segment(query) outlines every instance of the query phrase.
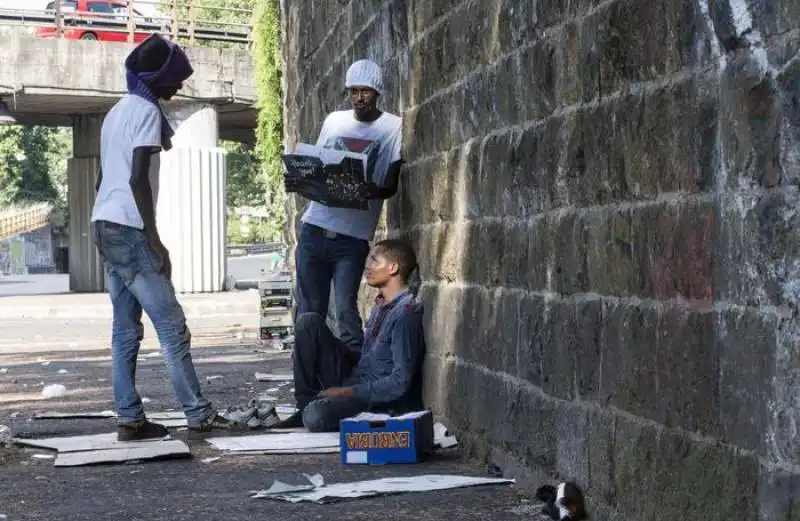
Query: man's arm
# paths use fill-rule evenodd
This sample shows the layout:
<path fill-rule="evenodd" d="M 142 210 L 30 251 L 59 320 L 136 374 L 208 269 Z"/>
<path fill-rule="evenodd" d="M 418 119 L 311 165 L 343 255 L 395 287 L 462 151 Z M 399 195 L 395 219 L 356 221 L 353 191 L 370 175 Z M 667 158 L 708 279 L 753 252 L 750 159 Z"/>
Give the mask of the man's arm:
<path fill-rule="evenodd" d="M 402 158 L 390 164 L 388 168 L 386 179 L 386 184 L 380 186 L 370 182 L 363 184 L 361 190 L 361 194 L 364 199 L 388 199 L 396 195 L 399 185 L 400 171 L 404 162 Z"/>
<path fill-rule="evenodd" d="M 397 400 L 407 393 L 416 375 L 424 344 L 424 333 L 422 325 L 422 317 L 420 313 L 411 313 L 398 319 L 393 326 L 391 347 L 393 356 L 393 369 L 390 375 L 374 381 L 357 384 L 352 389 L 352 395 L 368 403 L 387 403 Z"/>
<path fill-rule="evenodd" d="M 144 223 L 144 229 L 151 246 L 160 246 L 161 242 L 156 225 L 152 191 L 149 176 L 149 172 L 151 161 L 151 155 L 158 150 L 152 147 L 139 147 L 134 149 L 130 182 L 131 189 L 138 209 Z"/>

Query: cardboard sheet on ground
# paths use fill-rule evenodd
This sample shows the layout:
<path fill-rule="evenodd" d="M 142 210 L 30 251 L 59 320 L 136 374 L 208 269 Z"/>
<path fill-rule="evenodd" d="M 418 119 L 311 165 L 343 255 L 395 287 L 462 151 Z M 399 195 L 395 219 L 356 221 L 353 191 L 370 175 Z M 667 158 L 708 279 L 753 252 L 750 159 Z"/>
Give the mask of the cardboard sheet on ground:
<path fill-rule="evenodd" d="M 260 382 L 285 382 L 292 381 L 294 378 L 292 374 L 288 373 L 264 373 L 256 372 L 255 375 L 256 380 Z"/>
<path fill-rule="evenodd" d="M 162 440 L 157 440 L 125 442 L 117 441 L 117 432 L 92 435 L 87 435 L 60 437 L 45 438 L 41 439 L 14 439 L 15 443 L 19 445 L 55 450 L 60 453 L 89 451 L 122 448 L 135 448 L 141 446 L 149 446 Z"/>
<path fill-rule="evenodd" d="M 292 453 L 292 451 L 301 450 L 305 453 L 310 453 L 314 450 L 327 449 L 326 454 L 335 449 L 334 453 L 339 451 L 339 433 L 315 433 L 301 432 L 299 433 L 279 433 L 247 436 L 225 437 L 213 437 L 205 440 L 217 449 L 231 452 L 268 453 Z"/>
<path fill-rule="evenodd" d="M 118 415 L 110 410 L 108 411 L 93 412 L 89 411 L 69 412 L 48 412 L 36 414 L 32 417 L 37 420 L 52 419 L 105 419 L 114 418 Z M 185 419 L 184 413 L 179 411 L 169 411 L 165 412 L 152 412 L 146 414 L 148 418 L 153 421 L 160 420 L 172 420 Z"/>
<path fill-rule="evenodd" d="M 340 438 L 338 432 L 324 433 L 310 433 L 303 430 L 290 433 L 276 431 L 269 434 L 229 437 L 216 437 L 205 440 L 219 450 L 227 451 L 231 453 L 247 455 L 264 454 L 331 454 L 340 453 Z M 434 427 L 434 443 L 437 448 L 450 448 L 456 446 L 458 442 L 454 436 L 450 436 L 445 425 L 438 423 Z M 376 419 L 380 419 L 384 415 L 373 415 Z"/>
<path fill-rule="evenodd" d="M 55 467 L 78 466 L 106 463 L 119 463 L 129 461 L 163 458 L 170 458 L 191 457 L 190 448 L 182 441 L 178 440 L 170 440 L 151 443 L 147 443 L 128 448 L 131 443 L 125 443 L 126 447 L 75 452 L 59 452 L 54 463 Z"/>
<path fill-rule="evenodd" d="M 360 498 L 394 494 L 433 491 L 458 488 L 491 485 L 512 484 L 516 481 L 512 479 L 431 474 L 427 475 L 388 478 L 348 483 L 339 483 L 328 485 L 319 485 L 318 479 L 307 476 L 311 484 L 296 486 L 276 481 L 270 489 L 251 492 L 251 498 L 264 499 L 273 499 L 297 503 L 303 502 L 324 503 L 332 502 L 342 499 Z"/>

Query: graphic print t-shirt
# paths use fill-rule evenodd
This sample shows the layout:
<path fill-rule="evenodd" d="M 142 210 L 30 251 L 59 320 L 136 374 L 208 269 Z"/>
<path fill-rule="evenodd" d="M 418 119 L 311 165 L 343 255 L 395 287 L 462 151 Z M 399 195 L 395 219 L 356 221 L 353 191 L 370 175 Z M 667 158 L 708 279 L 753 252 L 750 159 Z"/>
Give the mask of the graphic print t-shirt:
<path fill-rule="evenodd" d="M 375 121 L 368 123 L 357 121 L 352 110 L 332 112 L 325 121 L 316 144 L 321 147 L 343 150 L 367 155 L 371 180 L 380 187 L 385 183 L 389 165 L 401 159 L 402 137 L 402 118 L 385 112 Z M 383 205 L 383 200 L 369 200 L 369 210 L 361 210 L 331 207 L 312 201 L 301 221 L 341 234 L 370 241 L 373 237 Z"/>

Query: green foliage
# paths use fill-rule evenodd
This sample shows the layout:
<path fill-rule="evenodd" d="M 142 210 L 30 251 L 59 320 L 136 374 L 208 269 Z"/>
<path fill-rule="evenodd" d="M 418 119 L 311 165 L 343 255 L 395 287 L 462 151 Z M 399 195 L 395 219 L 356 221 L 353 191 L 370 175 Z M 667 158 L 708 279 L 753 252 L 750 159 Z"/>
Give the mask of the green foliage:
<path fill-rule="evenodd" d="M 280 48 L 280 16 L 278 0 L 256 0 L 254 15 L 254 70 L 258 101 L 257 152 L 261 162 L 266 186 L 267 206 L 270 217 L 269 221 L 274 225 L 274 236 L 276 241 L 282 235 L 285 222 L 285 207 L 286 195 L 283 188 L 283 168 L 280 157 L 282 152 L 283 132 L 283 97 L 281 84 L 282 74 Z"/>
<path fill-rule="evenodd" d="M 58 205 L 65 201 L 66 171 L 64 159 L 68 156 L 70 147 L 70 132 L 62 129 L 34 126 L 2 126 L 0 130 L 0 204 L 9 204 L 31 202 L 48 202 Z"/>
<path fill-rule="evenodd" d="M 252 13 L 256 0 L 216 0 L 215 2 L 194 0 L 195 5 L 203 6 L 194 8 L 194 19 L 197 27 L 223 28 L 233 31 L 242 31 L 244 27 L 237 25 L 226 25 L 230 24 L 250 24 L 252 20 Z M 190 14 L 188 5 L 178 6 L 177 13 L 180 26 L 189 27 Z M 236 43 L 201 40 L 196 43 L 205 47 L 226 48 L 241 45 Z M 160 11 L 167 15 L 172 15 L 172 0 L 161 0 Z M 180 4 L 188 4 L 187 0 L 180 0 Z M 189 42 L 180 41 L 181 45 L 185 45 Z M 229 9 L 238 9 L 233 11 Z"/>
<path fill-rule="evenodd" d="M 231 208 L 236 208 L 244 206 L 255 206 L 260 207 L 265 204 L 265 183 L 261 171 L 259 158 L 252 146 L 241 143 L 226 141 L 221 141 L 220 146 L 226 150 L 228 154 L 227 205 Z"/>
<path fill-rule="evenodd" d="M 232 208 L 243 206 L 257 206 L 266 207 L 269 217 L 265 222 L 259 223 L 252 222 L 250 228 L 258 230 L 258 236 L 269 242 L 282 240 L 285 223 L 285 207 L 286 195 L 283 189 L 283 167 L 281 159 L 283 136 L 283 96 L 281 83 L 282 75 L 280 48 L 280 13 L 278 0 L 218 0 L 213 7 L 195 8 L 195 19 L 202 21 L 245 23 L 253 23 L 253 63 L 257 96 L 258 120 L 256 133 L 257 143 L 254 150 L 242 144 L 226 143 L 221 144 L 228 150 L 228 205 Z M 171 0 L 161 0 L 161 12 L 171 13 Z M 229 240 L 236 236 L 236 225 L 233 219 L 229 222 Z M 180 7 L 177 16 L 185 21 L 188 17 L 188 7 Z M 217 47 L 230 45 L 224 43 L 200 41 L 198 45 Z M 228 11 L 224 8 L 246 9 L 250 12 Z"/>

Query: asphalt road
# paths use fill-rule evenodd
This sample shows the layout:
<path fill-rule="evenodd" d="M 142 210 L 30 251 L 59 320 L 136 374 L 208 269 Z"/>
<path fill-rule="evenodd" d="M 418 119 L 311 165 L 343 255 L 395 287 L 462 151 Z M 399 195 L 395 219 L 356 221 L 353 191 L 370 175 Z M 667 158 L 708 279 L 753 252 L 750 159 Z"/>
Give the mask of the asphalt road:
<path fill-rule="evenodd" d="M 459 450 L 440 454 L 434 461 L 418 465 L 367 467 L 341 465 L 338 455 L 225 456 L 211 463 L 202 463 L 203 458 L 220 455 L 204 441 L 191 441 L 192 458 L 134 464 L 55 468 L 52 460 L 34 459 L 32 454 L 44 451 L 19 448 L 0 450 L 0 520 L 105 521 L 112 519 L 149 520 L 226 520 L 279 519 L 283 521 L 334 520 L 445 520 L 452 521 L 541 519 L 537 502 L 524 499 L 513 485 L 476 488 L 354 500 L 325 505 L 296 504 L 248 498 L 248 491 L 268 488 L 275 479 L 292 483 L 304 483 L 303 473 L 322 473 L 327 483 L 426 473 L 452 473 L 486 476 L 486 466 L 463 458 Z M 24 322 L 0 321 L 0 425 L 8 425 L 16 435 L 39 437 L 113 432 L 113 420 L 30 420 L 36 412 L 51 411 L 103 410 L 113 408 L 109 381 L 108 324 L 101 319 L 61 321 L 54 319 Z M 191 322 L 197 336 L 194 358 L 207 395 L 219 408 L 242 403 L 274 384 L 255 382 L 255 371 L 288 371 L 288 353 L 268 352 L 235 332 L 239 317 L 209 317 Z M 149 398 L 148 411 L 177 409 L 161 358 L 141 358 L 137 375 L 140 394 Z M 43 400 L 40 393 L 43 385 L 60 382 L 69 389 L 66 398 Z M 288 386 L 284 386 L 281 402 L 291 403 Z M 159 349 L 150 337 L 146 351 Z"/>
<path fill-rule="evenodd" d="M 69 292 L 69 274 L 53 274 L 51 275 L 38 275 L 0 276 L 0 297 L 27 295 L 64 294 Z M 262 270 L 268 270 L 274 255 L 270 254 L 260 254 L 228 258 L 228 275 L 236 281 L 254 281 L 263 277 Z"/>

